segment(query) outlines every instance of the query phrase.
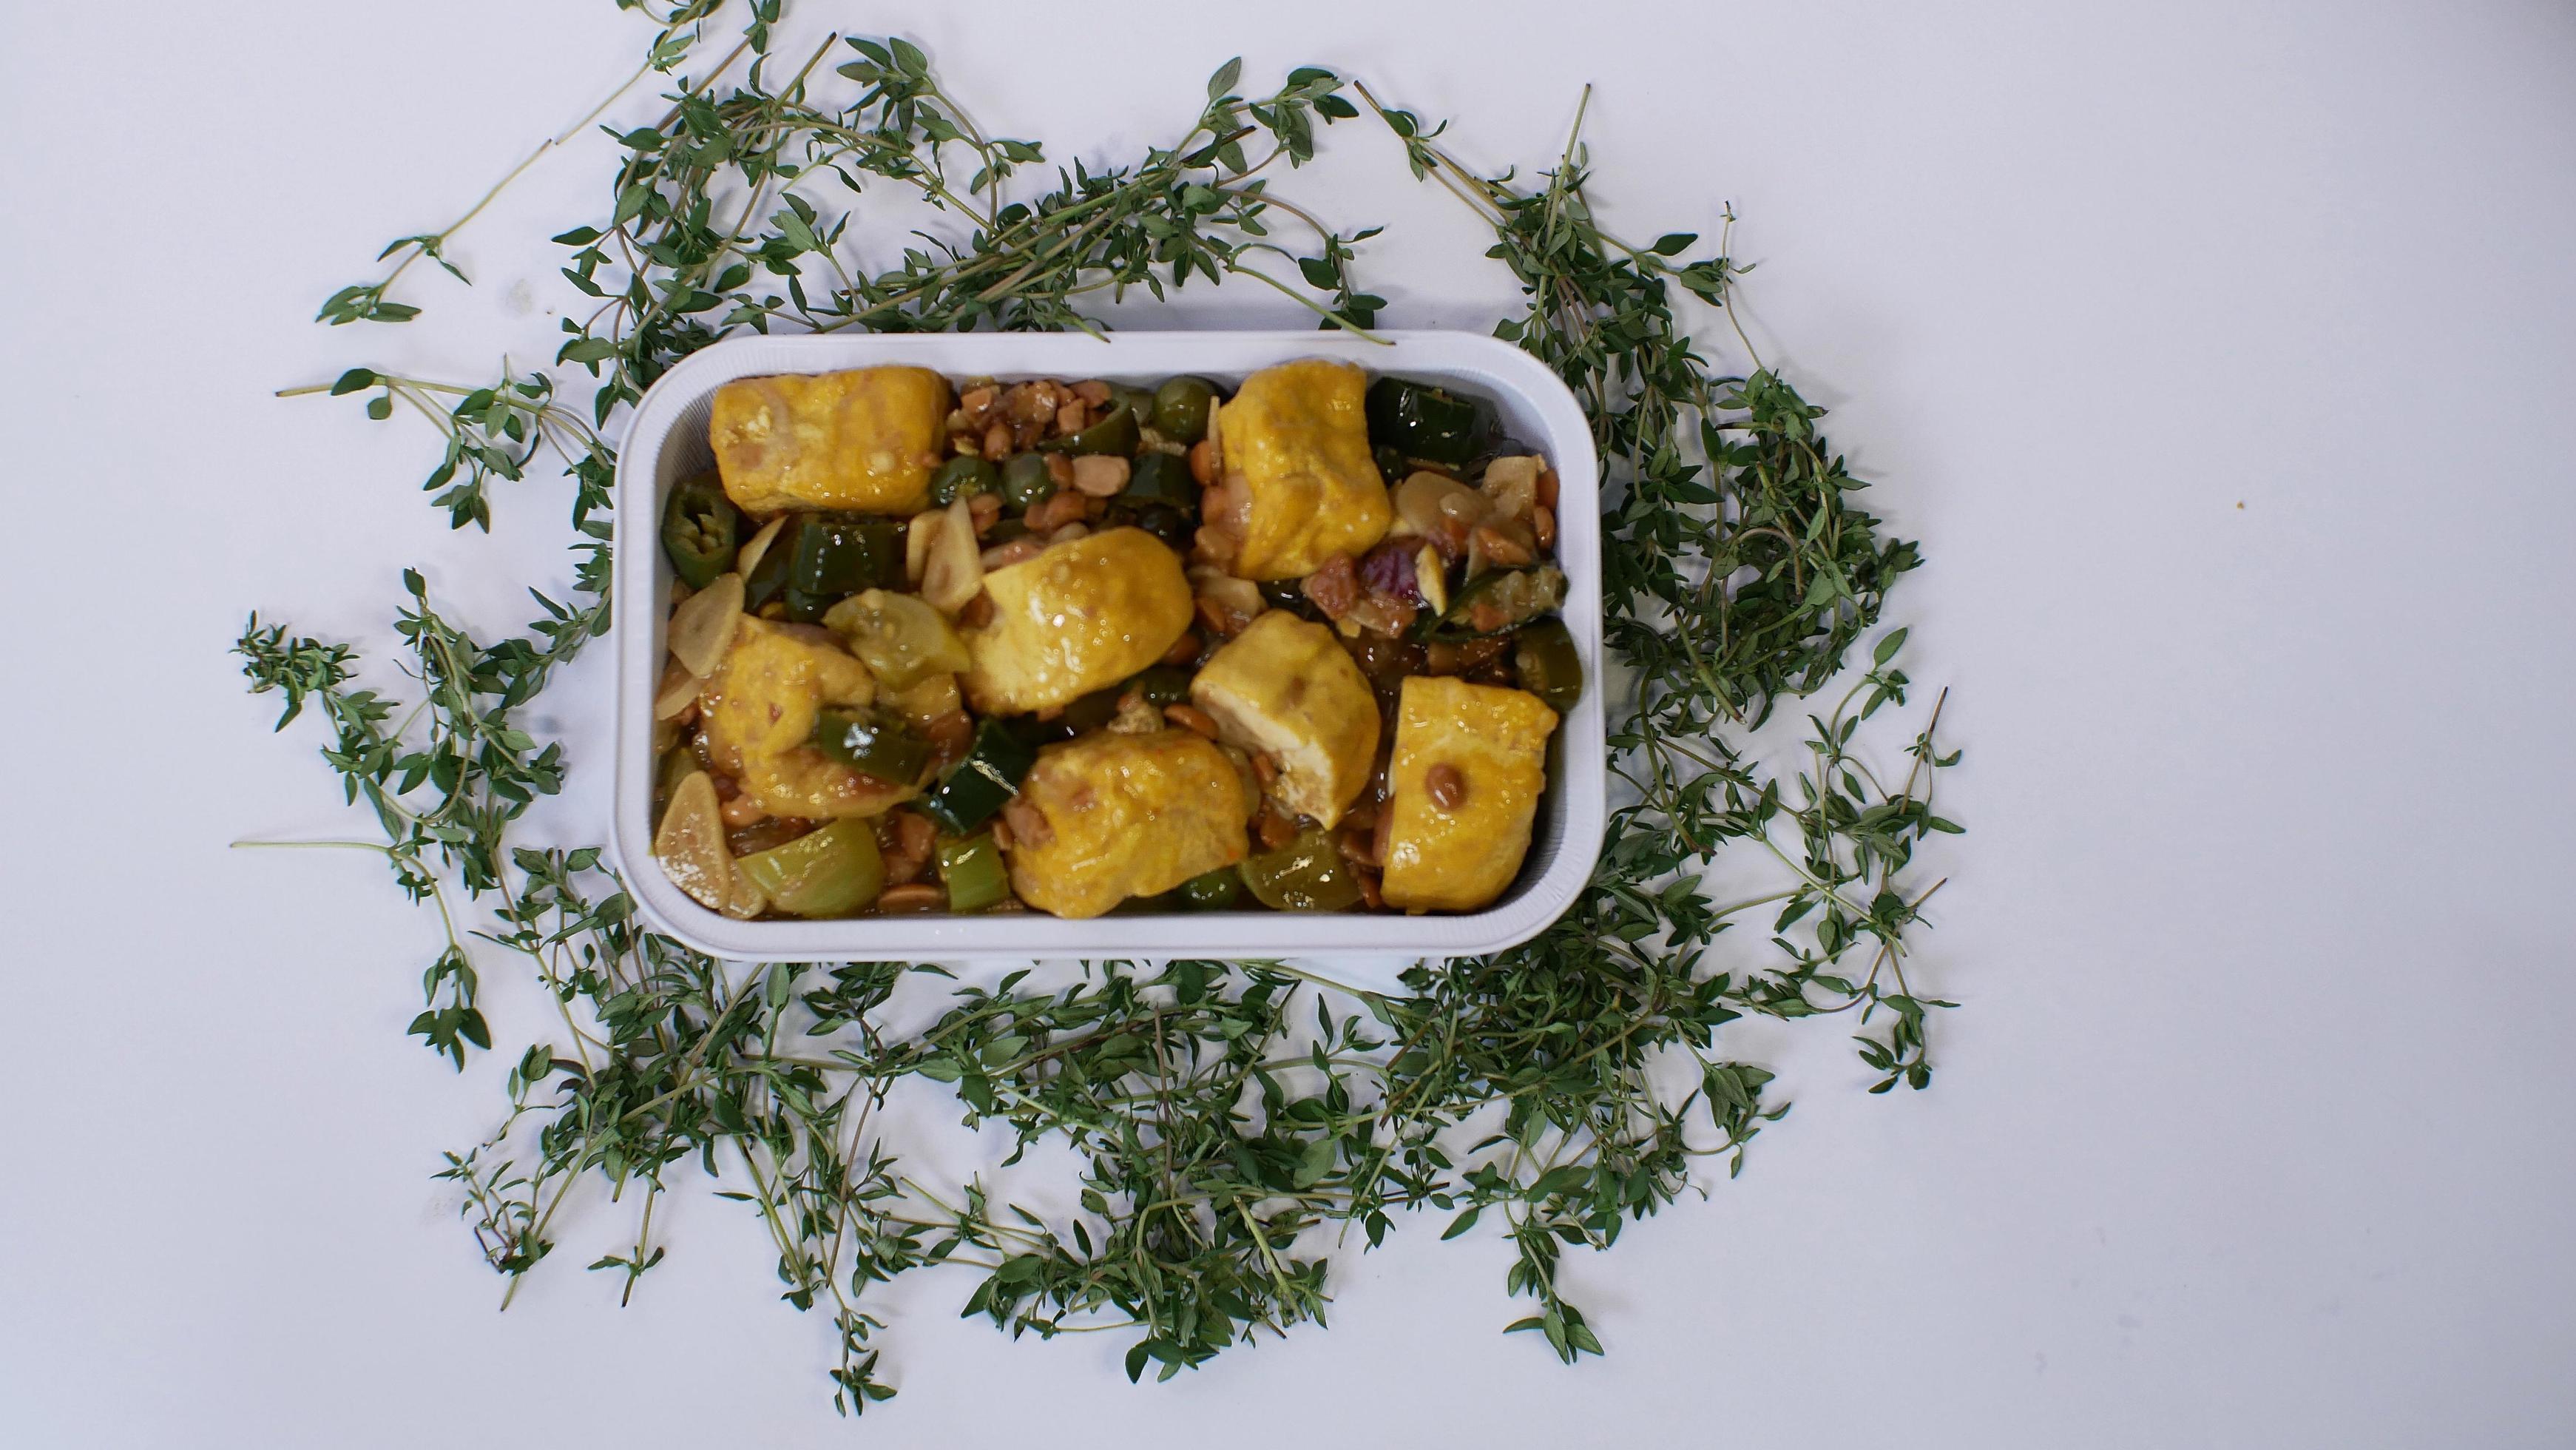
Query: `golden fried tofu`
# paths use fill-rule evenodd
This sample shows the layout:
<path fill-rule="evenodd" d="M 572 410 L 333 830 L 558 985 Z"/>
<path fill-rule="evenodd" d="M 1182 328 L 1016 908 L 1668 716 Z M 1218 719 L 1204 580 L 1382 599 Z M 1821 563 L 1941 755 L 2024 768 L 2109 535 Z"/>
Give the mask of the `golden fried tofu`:
<path fill-rule="evenodd" d="M 1248 494 L 1242 542 L 1231 567 L 1236 576 L 1262 581 L 1299 578 L 1314 571 L 1336 554 L 1358 555 L 1379 542 L 1392 519 L 1387 489 L 1372 456 L 1363 408 L 1367 377 L 1359 366 L 1312 357 L 1255 372 L 1220 410 L 1218 430 L 1226 475 Z"/>
<path fill-rule="evenodd" d="M 876 816 L 916 793 L 853 770 L 807 743 L 822 706 L 866 706 L 876 693 L 868 669 L 819 627 L 775 623 L 746 615 L 728 653 L 700 692 L 701 727 L 714 768 L 736 780 L 743 793 L 773 815 L 811 819 Z"/>
<path fill-rule="evenodd" d="M 1024 903 L 1063 918 L 1095 918 L 1129 897 L 1156 894 L 1247 856 L 1250 803 L 1243 774 L 1218 745 L 1186 730 L 1165 729 L 1143 734 L 1096 733 L 1042 749 L 1012 808 L 1013 840 L 1009 858 L 1013 889 Z"/>
<path fill-rule="evenodd" d="M 799 508 L 910 515 L 927 504 L 929 475 L 943 456 L 950 387 L 939 373 L 911 366 L 880 366 L 834 373 L 747 378 L 724 384 L 714 394 L 709 433 L 725 492 L 738 506 L 759 517 Z"/>
<path fill-rule="evenodd" d="M 1125 526 L 1051 546 L 1035 557 L 983 576 L 995 612 L 987 625 L 965 632 L 972 665 L 961 681 L 970 705 L 979 714 L 1024 713 L 1068 704 L 1086 693 L 1117 683 L 1159 660 L 1189 627 L 1195 606 L 1178 555 L 1144 530 Z"/>
<path fill-rule="evenodd" d="M 1208 660 L 1190 685 L 1191 702 L 1214 721 L 1225 743 L 1269 756 L 1281 772 L 1270 793 L 1282 804 L 1330 828 L 1369 781 L 1381 732 L 1377 699 L 1366 679 L 1329 628 L 1280 609 L 1265 612 Z"/>
<path fill-rule="evenodd" d="M 1468 683 L 1454 678 L 1421 676 L 1403 680 L 1389 781 L 1391 818 L 1381 888 L 1386 904 L 1411 912 L 1475 910 L 1493 901 L 1517 876 L 1529 845 L 1536 808 L 1545 783 L 1544 749 L 1559 716 L 1534 695 L 1514 689 Z"/>

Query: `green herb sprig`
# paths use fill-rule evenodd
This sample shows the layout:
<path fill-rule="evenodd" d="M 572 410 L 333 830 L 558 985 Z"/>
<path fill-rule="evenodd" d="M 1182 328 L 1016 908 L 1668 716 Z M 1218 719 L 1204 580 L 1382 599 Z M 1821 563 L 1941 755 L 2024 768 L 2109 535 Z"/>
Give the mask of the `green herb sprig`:
<path fill-rule="evenodd" d="M 454 524 L 489 524 L 490 490 L 553 450 L 572 483 L 575 586 L 520 635 L 485 646 L 439 617 L 414 571 L 396 623 L 419 699 L 408 707 L 359 684 L 356 652 L 250 619 L 237 646 L 253 691 L 284 695 L 281 729 L 312 704 L 333 733 L 324 758 L 378 818 L 398 884 L 449 924 L 414 1032 L 458 1064 L 492 1040 L 477 1006 L 473 943 L 524 960 L 558 1006 L 555 1035 L 520 1052 L 496 1132 L 446 1162 L 484 1259 L 514 1287 L 547 1256 L 573 1188 L 599 1182 L 635 1212 L 632 1246 L 591 1263 L 632 1289 L 664 1256 L 653 1205 L 692 1166 L 765 1224 L 788 1302 L 829 1315 L 840 1345 L 833 1402 L 847 1414 L 890 1396 L 869 1288 L 920 1268 L 965 1268 L 964 1309 L 1014 1333 L 1128 1335 L 1127 1373 L 1167 1378 L 1228 1348 L 1327 1316 L 1329 1247 L 1354 1230 L 1373 1248 L 1410 1212 L 1438 1213 L 1450 1238 L 1492 1224 L 1515 1245 L 1504 1288 L 1534 1309 L 1505 1328 L 1536 1333 L 1569 1363 L 1604 1343 L 1559 1283 L 1566 1248 L 1599 1248 L 1692 1189 L 1704 1158 L 1740 1172 L 1749 1141 L 1785 1113 L 1768 1072 L 1723 1050 L 1728 1022 L 1855 1013 L 1873 1092 L 1928 1085 L 1930 998 L 1907 981 L 1928 900 L 1914 850 L 1957 826 L 1933 812 L 1940 708 L 1910 738 L 1901 777 L 1877 774 L 1860 727 L 1909 692 L 1894 628 L 1792 753 L 1755 751 L 1753 729 L 1838 678 L 1918 555 L 1853 502 L 1861 488 L 1816 427 L 1821 414 L 1773 371 L 1719 374 L 1674 312 L 1681 295 L 1724 309 L 1744 267 L 1678 233 L 1632 247 L 1592 219 L 1580 136 L 1528 187 L 1462 166 L 1418 118 L 1312 67 L 1256 101 L 1239 97 L 1240 61 L 1211 77 L 1208 104 L 1174 145 L 1016 201 L 1009 183 L 1044 157 L 1036 143 L 987 138 L 905 41 L 830 40 L 776 86 L 763 83 L 777 3 L 767 0 L 730 54 L 673 89 L 661 123 L 625 133 L 603 220 L 563 233 L 572 284 L 598 301 L 561 350 L 598 380 L 585 420 L 537 373 L 472 388 L 355 369 L 326 390 L 423 413 L 446 439 L 428 487 Z M 1612 813 L 1596 878 L 1565 917 L 1528 945 L 1486 959 L 1417 965 L 1392 997 L 1272 963 L 1088 963 L 1069 985 L 966 987 L 921 1031 L 887 1031 L 887 1004 L 934 967 L 717 963 L 643 928 L 598 850 L 529 850 L 508 840 L 520 812 L 562 785 L 564 759 L 512 721 L 607 620 L 609 418 L 682 355 L 741 330 L 1097 329 L 1082 300 L 1250 276 L 1299 298 L 1325 326 L 1365 331 L 1384 304 L 1352 280 L 1355 244 L 1269 191 L 1268 168 L 1312 156 L 1317 125 L 1361 116 L 1347 89 L 1404 141 L 1410 165 L 1481 215 L 1528 305 L 1496 330 L 1554 366 L 1584 402 L 1602 455 L 1608 637 L 1629 681 L 1613 712 L 1613 769 L 1630 794 Z M 1050 1219 L 969 1183 L 929 1186 L 908 1175 L 878 1109 L 906 1078 L 946 1084 L 967 1123 L 1080 1154 L 1079 1211 Z M 947 212 L 962 228 L 871 272 L 856 259 L 849 208 L 886 184 Z M 661 5 L 646 69 L 674 74 L 696 53 L 715 0 Z M 1769 967 L 1718 967 L 1718 936 L 1761 911 L 1776 951 Z M 846 102 L 814 95 L 823 61 L 845 52 Z M 1719 903 L 1702 883 L 1761 877 L 1777 888 Z M 1306 254 L 1274 239 L 1279 216 L 1316 238 Z"/>

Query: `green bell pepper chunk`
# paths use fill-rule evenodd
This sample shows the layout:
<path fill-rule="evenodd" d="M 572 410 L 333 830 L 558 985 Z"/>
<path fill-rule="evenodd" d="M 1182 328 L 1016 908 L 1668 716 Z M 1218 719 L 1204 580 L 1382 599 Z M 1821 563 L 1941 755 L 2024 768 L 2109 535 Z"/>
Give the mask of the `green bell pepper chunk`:
<path fill-rule="evenodd" d="M 864 819 L 835 820 L 808 834 L 771 849 L 740 858 L 738 868 L 767 894 L 772 909 L 802 917 L 836 917 L 850 914 L 874 901 L 883 889 L 884 873 L 881 852 L 871 823 Z"/>
<path fill-rule="evenodd" d="M 1002 464 L 1001 477 L 1004 495 L 1009 506 L 1023 511 L 1052 497 L 1056 490 L 1056 485 L 1043 455 L 1031 451 L 1012 455 Z"/>
<path fill-rule="evenodd" d="M 990 833 L 981 833 L 960 839 L 942 840 L 938 846 L 938 870 L 947 890 L 951 912 L 972 912 L 987 909 L 1009 896 L 1008 874 L 1002 854 Z"/>
<path fill-rule="evenodd" d="M 1580 696 L 1583 682 L 1583 669 L 1579 653 L 1563 620 L 1547 617 L 1523 627 L 1516 636 L 1514 664 L 1522 688 L 1537 696 L 1561 716 L 1570 711 Z"/>
<path fill-rule="evenodd" d="M 893 785 L 910 786 L 919 782 L 932 757 L 931 745 L 902 723 L 873 713 L 826 709 L 819 711 L 810 743 L 827 755 L 857 771 Z"/>
<path fill-rule="evenodd" d="M 1496 412 L 1490 400 L 1455 395 L 1435 386 L 1384 375 L 1373 382 L 1366 393 L 1364 411 L 1372 444 L 1392 445 L 1407 459 L 1423 459 L 1456 467 L 1464 465 L 1487 447 L 1496 428 Z"/>
<path fill-rule="evenodd" d="M 1111 384 L 1112 406 L 1131 413 L 1141 428 L 1155 426 L 1156 395 L 1153 391 L 1122 384 Z"/>
<path fill-rule="evenodd" d="M 1561 570 L 1551 563 L 1520 569 L 1493 569 L 1475 578 L 1453 594 L 1449 609 L 1436 619 L 1426 614 L 1416 628 L 1417 636 L 1455 641 L 1497 635 L 1563 606 L 1567 581 Z"/>
<path fill-rule="evenodd" d="M 1046 451 L 1077 455 L 1114 455 L 1123 457 L 1133 454 L 1139 443 L 1137 420 L 1133 412 L 1117 407 L 1086 428 L 1070 436 L 1050 440 L 1038 446 Z"/>
<path fill-rule="evenodd" d="M 1002 487 L 1000 471 L 995 465 L 979 457 L 961 456 L 948 459 L 933 475 L 929 486 L 931 501 L 944 506 L 959 498 L 980 493 L 998 493 Z"/>
<path fill-rule="evenodd" d="M 1243 878 L 1236 867 L 1229 864 L 1185 881 L 1178 891 L 1186 909 L 1200 911 L 1226 910 L 1236 904 L 1243 891 Z"/>
<path fill-rule="evenodd" d="M 1186 444 L 1194 444 L 1206 437 L 1209 413 L 1215 405 L 1215 386 L 1204 379 L 1185 376 L 1172 378 L 1159 386 L 1154 395 L 1153 422 L 1157 432 L 1168 439 Z"/>
<path fill-rule="evenodd" d="M 1118 693 L 1122 695 L 1130 690 L 1140 692 L 1148 702 L 1159 706 L 1187 702 L 1194 671 L 1185 667 L 1157 664 L 1128 679 Z"/>
<path fill-rule="evenodd" d="M 968 754 L 946 772 L 914 805 L 952 836 L 965 836 L 997 813 L 1012 796 L 1035 762 L 1035 751 L 993 718 L 981 721 Z"/>
<path fill-rule="evenodd" d="M 1194 512 L 1200 500 L 1200 491 L 1182 456 L 1150 449 L 1134 461 L 1128 482 L 1118 497 L 1137 504 L 1157 504 Z"/>
<path fill-rule="evenodd" d="M 1273 910 L 1327 912 L 1347 910 L 1363 900 L 1356 878 L 1329 833 L 1318 827 L 1309 827 L 1277 850 L 1253 854 L 1240 864 L 1241 877 L 1256 899 Z"/>
<path fill-rule="evenodd" d="M 718 475 L 712 471 L 686 478 L 674 487 L 667 501 L 660 532 L 661 541 L 677 575 L 693 588 L 704 588 L 733 567 L 740 540 L 742 515 L 724 492 Z"/>

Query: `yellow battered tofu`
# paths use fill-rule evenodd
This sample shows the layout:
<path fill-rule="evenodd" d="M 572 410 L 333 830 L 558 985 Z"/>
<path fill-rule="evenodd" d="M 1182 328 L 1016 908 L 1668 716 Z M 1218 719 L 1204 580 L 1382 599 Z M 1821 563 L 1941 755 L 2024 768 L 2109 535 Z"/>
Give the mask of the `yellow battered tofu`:
<path fill-rule="evenodd" d="M 1035 832 L 1015 824 L 1010 866 L 1014 891 L 1029 906 L 1066 918 L 1096 918 L 1129 897 L 1157 894 L 1246 857 L 1250 804 L 1244 778 L 1232 760 L 1215 744 L 1189 731 L 1168 729 L 1144 734 L 1095 733 L 1043 749 L 1022 785 L 1012 819 L 1017 823 L 1032 809 L 1045 821 Z"/>
<path fill-rule="evenodd" d="M 725 491 L 738 506 L 759 517 L 799 508 L 910 515 L 925 507 L 931 472 L 943 455 L 950 386 L 940 374 L 912 366 L 880 366 L 818 375 L 787 375 L 741 379 L 719 387 L 713 401 L 709 436 Z"/>
<path fill-rule="evenodd" d="M 1264 581 L 1303 577 L 1337 554 L 1358 555 L 1378 543 L 1392 516 L 1386 486 L 1373 460 L 1363 408 L 1367 377 L 1358 366 L 1314 357 L 1254 372 L 1219 413 L 1219 434 L 1226 476 L 1240 479 L 1249 496 L 1243 542 L 1231 568 L 1238 577 Z"/>
<path fill-rule="evenodd" d="M 1381 731 L 1377 700 L 1365 677 L 1328 628 L 1283 610 L 1268 610 L 1209 659 L 1191 683 L 1191 702 L 1215 722 L 1225 743 L 1270 756 L 1281 772 L 1271 794 L 1292 810 L 1333 827 L 1370 778 Z"/>
<path fill-rule="evenodd" d="M 1390 778 L 1392 816 L 1381 887 L 1386 904 L 1411 912 L 1475 910 L 1493 901 L 1517 876 L 1530 841 L 1535 813 L 1545 782 L 1545 746 L 1559 716 L 1535 696 L 1521 690 L 1467 683 L 1452 677 L 1408 677 L 1402 684 Z M 1433 798 L 1433 771 L 1454 772 L 1453 804 L 1446 808 Z"/>
<path fill-rule="evenodd" d="M 1081 696 L 1125 679 L 1159 660 L 1189 627 L 1195 606 L 1178 556 L 1144 530 L 1125 526 L 1051 546 L 1036 557 L 986 574 L 984 584 L 995 610 L 989 623 L 965 634 L 973 664 L 961 683 L 977 714 L 1022 713 L 1066 705 Z"/>
<path fill-rule="evenodd" d="M 775 623 L 747 616 L 740 620 L 734 643 L 698 697 L 703 735 L 716 770 L 735 779 L 745 794 L 773 815 L 811 819 L 877 816 L 916 792 L 892 786 L 845 766 L 807 744 L 822 706 L 866 706 L 874 696 L 873 680 L 864 664 L 844 651 L 829 633 L 817 627 Z"/>

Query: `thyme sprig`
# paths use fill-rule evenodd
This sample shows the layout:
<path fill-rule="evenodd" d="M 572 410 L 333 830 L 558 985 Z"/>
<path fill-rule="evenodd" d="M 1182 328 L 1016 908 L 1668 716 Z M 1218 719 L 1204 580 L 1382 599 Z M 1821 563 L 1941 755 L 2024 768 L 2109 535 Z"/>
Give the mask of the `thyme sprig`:
<path fill-rule="evenodd" d="M 1180 139 L 1120 168 L 1059 170 L 1052 190 L 1012 199 L 1039 146 L 985 135 L 906 41 L 832 38 L 771 86 L 767 0 L 734 50 L 669 94 L 661 122 L 625 133 L 603 219 L 559 236 L 593 312 L 570 322 L 560 358 L 598 379 L 587 418 L 557 400 L 547 375 L 511 373 L 479 389 L 358 368 L 326 390 L 425 415 L 446 440 L 428 487 L 454 524 L 489 524 L 490 490 L 554 451 L 572 483 L 576 587 L 519 636 L 484 645 L 437 614 L 416 571 L 396 620 L 414 703 L 361 686 L 356 652 L 250 619 L 237 645 L 252 687 L 327 721 L 325 759 L 378 818 L 398 884 L 449 924 L 414 1032 L 458 1064 L 492 1040 L 475 1000 L 474 942 L 524 961 L 558 1006 L 556 1026 L 514 1060 L 497 1130 L 446 1162 L 482 1256 L 512 1287 L 548 1257 L 576 1187 L 595 1183 L 635 1214 L 631 1246 L 592 1261 L 628 1294 L 665 1255 L 652 1210 L 691 1164 L 765 1225 L 786 1299 L 835 1325 L 834 1404 L 850 1414 L 890 1395 L 870 1289 L 916 1269 L 955 1265 L 972 1277 L 962 1308 L 1016 1334 L 1121 1333 L 1131 1379 L 1202 1365 L 1227 1347 L 1326 1319 L 1330 1250 L 1354 1229 L 1373 1248 L 1409 1213 L 1437 1212 L 1451 1237 L 1495 1225 L 1516 1249 L 1504 1288 L 1534 1311 L 1514 1321 L 1570 1363 L 1604 1342 L 1561 1285 L 1566 1248 L 1601 1248 L 1695 1187 L 1704 1159 L 1741 1171 L 1749 1141 L 1786 1112 L 1768 1071 L 1725 1050 L 1727 1023 L 1855 1013 L 1873 1092 L 1931 1081 L 1924 993 L 1917 846 L 1958 828 L 1936 813 L 1938 705 L 1883 776 L 1862 725 L 1907 698 L 1902 628 L 1880 632 L 1856 679 L 1790 751 L 1757 749 L 1755 728 L 1838 678 L 1918 555 L 1854 502 L 1861 486 L 1816 427 L 1822 414 L 1774 371 L 1718 372 L 1675 311 L 1687 297 L 1725 311 L 1745 266 L 1679 232 L 1636 247 L 1593 219 L 1580 133 L 1531 185 L 1469 169 L 1416 117 L 1312 67 L 1250 101 L 1229 61 Z M 1403 140 L 1411 168 L 1478 212 L 1527 305 L 1496 330 L 1551 364 L 1583 400 L 1602 457 L 1608 641 L 1623 664 L 1610 763 L 1623 787 L 1593 882 L 1565 917 L 1528 945 L 1485 959 L 1416 965 L 1399 996 L 1359 991 L 1282 963 L 1087 963 L 1073 980 L 960 987 L 926 1028 L 891 1031 L 889 1003 L 937 970 L 894 964 L 722 964 L 644 929 L 597 849 L 533 850 L 509 840 L 521 812 L 562 785 L 564 758 L 513 721 L 607 620 L 609 418 L 680 357 L 738 330 L 1097 328 L 1088 300 L 1249 276 L 1299 298 L 1325 325 L 1366 330 L 1383 304 L 1351 279 L 1355 244 L 1269 189 L 1272 164 L 1308 160 L 1321 122 L 1357 117 L 1349 88 Z M 909 1175 L 879 1109 L 906 1080 L 946 1085 L 967 1125 L 1079 1154 L 1078 1210 L 1049 1218 L 973 1180 L 932 1186 Z M 851 234 L 856 207 L 884 185 L 956 223 L 871 272 Z M 647 70 L 677 72 L 716 5 L 665 2 Z M 1724 931 L 1767 916 L 1768 960 L 1720 951 Z M 1770 884 L 1723 904 L 1702 890 L 1709 880 Z M 823 99 L 818 74 L 848 81 L 847 100 Z M 1282 216 L 1313 250 L 1276 239 Z"/>

